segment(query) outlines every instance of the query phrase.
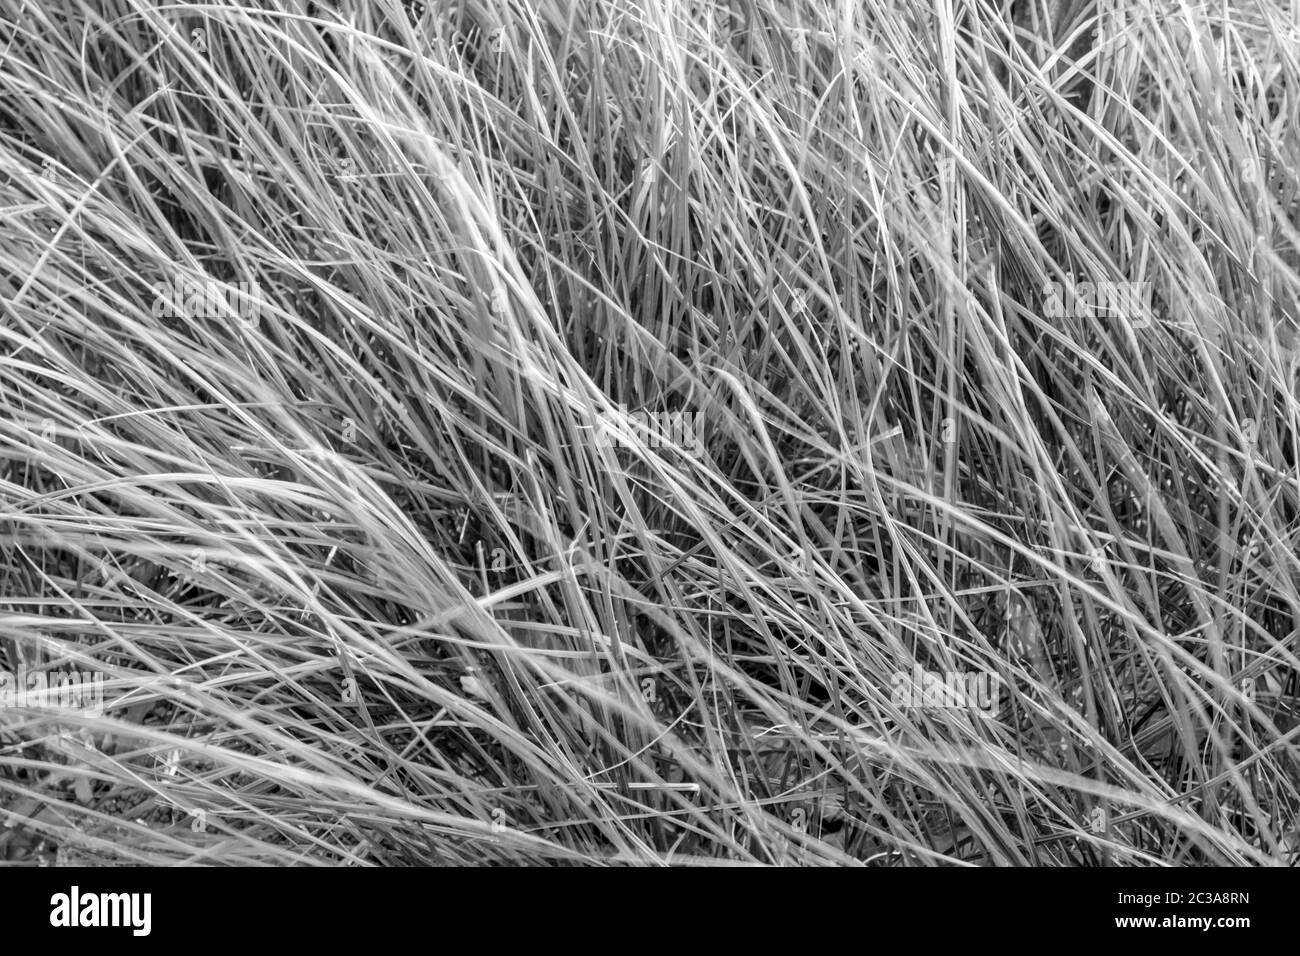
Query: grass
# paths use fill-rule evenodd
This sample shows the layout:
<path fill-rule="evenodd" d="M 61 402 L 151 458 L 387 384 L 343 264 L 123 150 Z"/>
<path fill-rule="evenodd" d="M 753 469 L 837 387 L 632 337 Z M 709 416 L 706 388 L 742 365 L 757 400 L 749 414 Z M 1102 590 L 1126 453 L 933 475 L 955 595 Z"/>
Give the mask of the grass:
<path fill-rule="evenodd" d="M 0 711 L 0 858 L 12 863 L 451 864 L 1265 865 L 1300 853 L 1300 509 L 1297 302 L 1300 289 L 1300 10 L 1288 3 L 989 3 L 588 0 L 160 5 L 0 0 L 0 670 L 100 671 L 107 682 L 102 715 L 14 706 Z M 896 677 L 921 671 L 996 677 L 993 712 L 900 703 Z"/>

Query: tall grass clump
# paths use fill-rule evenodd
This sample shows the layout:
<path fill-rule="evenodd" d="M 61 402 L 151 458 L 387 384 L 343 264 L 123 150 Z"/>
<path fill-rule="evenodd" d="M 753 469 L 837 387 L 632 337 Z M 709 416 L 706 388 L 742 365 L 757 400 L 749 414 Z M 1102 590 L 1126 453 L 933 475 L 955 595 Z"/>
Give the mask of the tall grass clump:
<path fill-rule="evenodd" d="M 0 859 L 105 864 L 524 864 L 1215 865 L 1292 863 L 1300 849 L 1300 412 L 1295 381 L 1300 360 L 1300 11 L 1281 0 L 1183 2 L 624 0 L 153 4 L 135 0 L 0 3 L 0 671 L 102 674 L 104 709 L 0 708 Z M 994 694 L 980 709 L 909 691 L 933 674 L 979 675 Z"/>

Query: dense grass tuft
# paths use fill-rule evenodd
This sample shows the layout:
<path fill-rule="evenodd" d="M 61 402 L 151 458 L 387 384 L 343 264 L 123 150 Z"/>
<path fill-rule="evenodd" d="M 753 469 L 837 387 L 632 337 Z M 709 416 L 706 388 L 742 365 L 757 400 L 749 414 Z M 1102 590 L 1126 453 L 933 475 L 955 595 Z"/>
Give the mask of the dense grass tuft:
<path fill-rule="evenodd" d="M 0 670 L 103 671 L 105 713 L 9 707 L 0 715 L 0 859 L 105 863 L 483 863 L 1256 864 L 1290 862 L 1300 850 L 1300 405 L 1295 384 L 1300 358 L 1300 32 L 1281 1 L 1195 5 L 1130 0 L 824 4 L 592 0 L 161 5 L 0 0 Z M 907 706 L 896 691 L 913 670 L 985 674 L 997 692 L 991 710 Z"/>

